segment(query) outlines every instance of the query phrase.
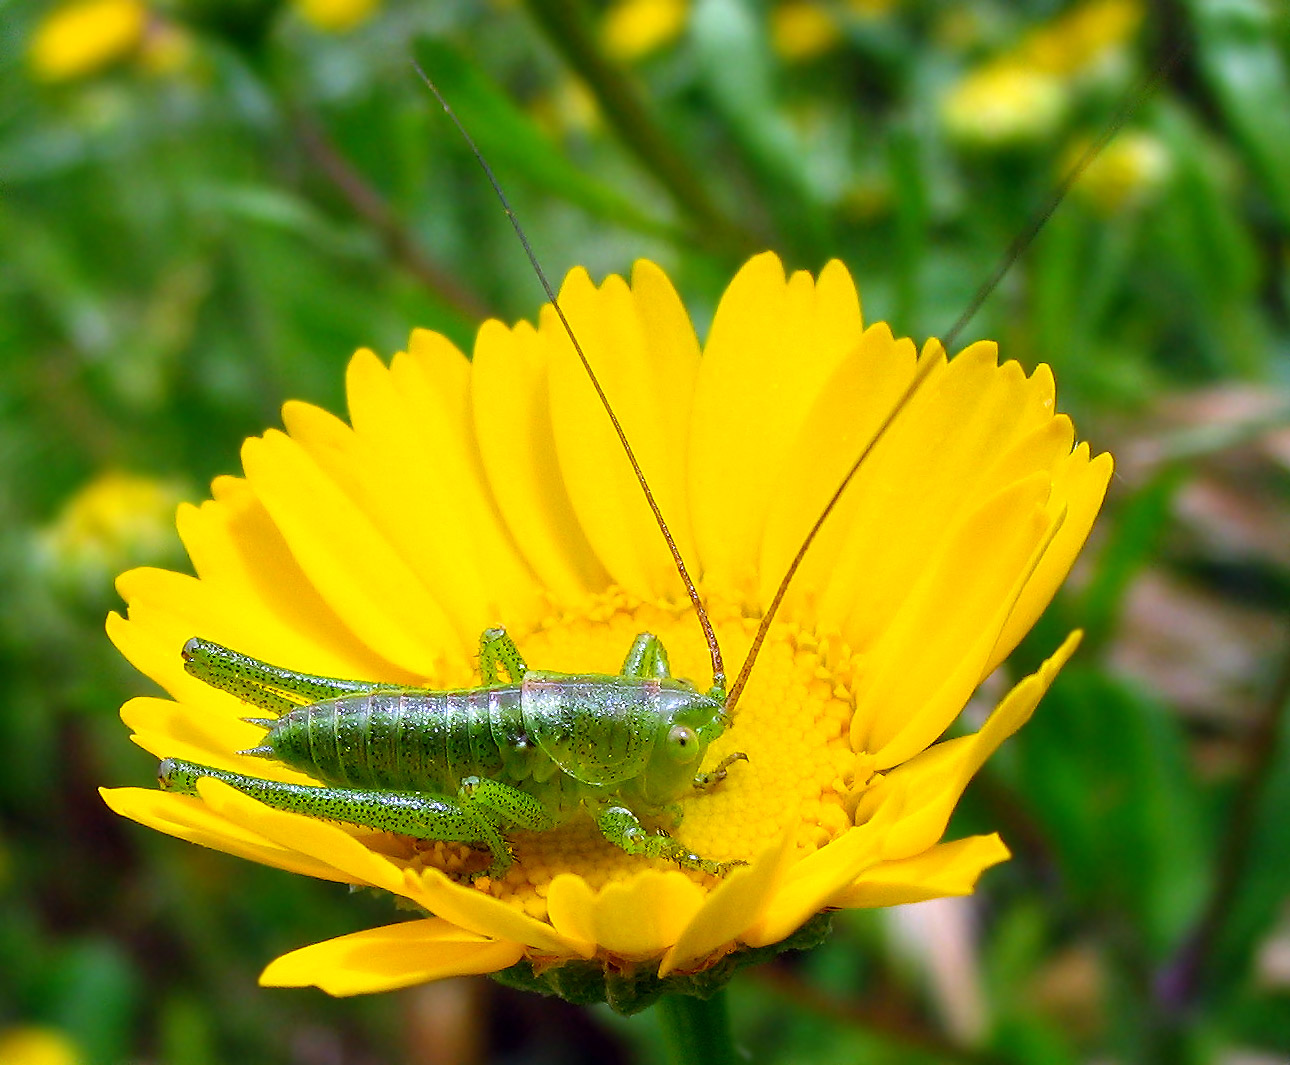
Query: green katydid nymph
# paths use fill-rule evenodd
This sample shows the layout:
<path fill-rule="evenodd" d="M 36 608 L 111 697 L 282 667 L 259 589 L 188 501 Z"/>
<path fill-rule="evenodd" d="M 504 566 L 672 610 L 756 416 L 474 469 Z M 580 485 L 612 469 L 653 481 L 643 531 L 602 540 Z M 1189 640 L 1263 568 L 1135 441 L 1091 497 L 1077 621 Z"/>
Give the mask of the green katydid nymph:
<path fill-rule="evenodd" d="M 646 830 L 640 815 L 680 820 L 679 798 L 691 789 L 715 787 L 742 753 L 731 754 L 707 774 L 697 772 L 708 746 L 725 728 L 724 692 L 700 693 L 691 682 L 671 677 L 665 648 L 656 637 L 643 633 L 633 642 L 618 676 L 530 671 L 506 631 L 495 627 L 480 636 L 480 687 L 442 691 L 305 675 L 271 666 L 196 637 L 183 648 L 186 671 L 274 716 L 249 719 L 267 729 L 263 744 L 245 753 L 272 758 L 326 782 L 318 787 L 267 780 L 171 759 L 161 762 L 162 786 L 191 792 L 200 777 L 214 777 L 275 808 L 399 833 L 420 839 L 485 845 L 492 856 L 487 875 L 502 876 L 513 860 L 504 835 L 507 830 L 547 831 L 587 811 L 607 839 L 630 854 L 673 861 L 685 868 L 720 876 L 739 861 L 717 862 L 693 853 L 662 829 Z"/>

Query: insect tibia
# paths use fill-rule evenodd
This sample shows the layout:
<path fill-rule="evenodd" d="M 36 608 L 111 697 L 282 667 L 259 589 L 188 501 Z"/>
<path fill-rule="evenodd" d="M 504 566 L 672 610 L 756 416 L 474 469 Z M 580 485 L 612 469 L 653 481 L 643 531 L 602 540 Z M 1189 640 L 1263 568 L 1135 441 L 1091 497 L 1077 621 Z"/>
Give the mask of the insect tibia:
<path fill-rule="evenodd" d="M 267 729 L 271 729 L 278 719 L 245 717 L 240 720 L 250 724 Z"/>
<path fill-rule="evenodd" d="M 242 750 L 236 753 L 244 755 L 267 758 L 271 759 L 277 757 L 273 747 L 269 745 L 260 745 L 253 748 Z"/>

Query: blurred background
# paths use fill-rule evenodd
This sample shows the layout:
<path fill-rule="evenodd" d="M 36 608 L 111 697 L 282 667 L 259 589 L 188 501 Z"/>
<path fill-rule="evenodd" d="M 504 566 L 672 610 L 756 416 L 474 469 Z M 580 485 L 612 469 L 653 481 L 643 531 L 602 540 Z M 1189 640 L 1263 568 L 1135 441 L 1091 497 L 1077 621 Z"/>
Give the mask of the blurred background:
<path fill-rule="evenodd" d="M 356 346 L 397 351 L 414 325 L 440 329 L 468 349 L 481 318 L 533 316 L 541 290 L 475 162 L 408 65 L 414 54 L 442 87 L 498 172 L 551 278 L 580 262 L 598 277 L 650 256 L 668 269 L 703 332 L 720 291 L 745 255 L 770 246 L 796 269 L 842 257 L 859 281 L 868 320 L 888 319 L 898 334 L 945 335 L 1074 162 L 1112 121 L 1119 130 L 959 338 L 994 337 L 1028 368 L 1048 361 L 1081 434 L 1119 460 L 1107 507 L 1073 580 L 1008 668 L 1027 671 L 1077 623 L 1090 637 L 1033 719 L 970 788 L 950 835 L 999 828 L 1016 853 L 972 899 L 839 916 L 829 944 L 742 976 L 731 992 L 736 1035 L 759 1062 L 1286 1065 L 1290 1055 L 1290 763 L 1283 708 L 1290 697 L 1290 8 L 1277 0 L 612 0 L 77 0 L 59 5 L 3 0 L 0 39 L 0 995 L 1 1065 L 292 1063 L 659 1062 L 654 1025 L 464 980 L 361 1001 L 255 987 L 261 965 L 286 949 L 393 919 L 388 903 L 183 844 L 113 817 L 94 788 L 150 782 L 156 764 L 130 744 L 116 709 L 149 687 L 113 651 L 102 631 L 116 573 L 137 563 L 185 568 L 172 520 L 177 501 L 203 499 L 211 476 L 236 471 L 240 439 L 274 424 L 287 397 L 343 411 L 343 368 Z"/>

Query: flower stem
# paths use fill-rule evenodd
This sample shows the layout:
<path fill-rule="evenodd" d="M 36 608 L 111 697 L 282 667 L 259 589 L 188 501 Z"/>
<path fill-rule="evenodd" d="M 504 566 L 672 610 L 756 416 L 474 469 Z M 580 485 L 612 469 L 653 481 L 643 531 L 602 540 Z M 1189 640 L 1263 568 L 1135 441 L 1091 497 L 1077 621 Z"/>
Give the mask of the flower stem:
<path fill-rule="evenodd" d="M 664 995 L 656 1006 L 669 1061 L 675 1065 L 738 1065 L 739 1060 L 731 1035 L 726 997 L 723 989 L 706 1000 L 683 994 Z"/>

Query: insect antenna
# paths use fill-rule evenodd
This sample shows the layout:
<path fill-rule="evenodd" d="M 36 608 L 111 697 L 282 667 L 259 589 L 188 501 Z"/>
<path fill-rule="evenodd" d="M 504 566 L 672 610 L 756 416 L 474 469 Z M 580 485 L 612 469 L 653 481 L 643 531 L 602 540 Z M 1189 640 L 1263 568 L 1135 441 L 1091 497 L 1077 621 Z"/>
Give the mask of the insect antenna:
<path fill-rule="evenodd" d="M 702 628 L 710 654 L 714 689 L 725 693 L 725 671 L 719 645 L 708 615 L 655 497 L 623 428 L 606 394 L 557 298 L 556 294 L 538 260 L 512 207 L 490 165 L 442 93 L 414 57 L 410 64 L 441 106 L 478 162 L 511 224 L 602 405 L 610 421 L 667 545 Z"/>
<path fill-rule="evenodd" d="M 1159 87 L 1187 46 L 1181 42 L 1127 95 L 1117 111 L 1055 186 L 1052 193 L 1004 252 L 996 266 L 945 335 L 940 347 L 948 353 L 962 332 L 1018 259 L 1027 250 L 1086 169 L 1114 137 L 1147 97 Z M 760 622 L 746 657 L 728 694 L 725 711 L 733 711 L 746 685 L 771 625 L 790 584 L 813 541 L 858 471 L 899 415 L 939 362 L 933 349 L 928 349 L 918 361 L 913 377 L 851 466 L 813 524 L 793 557 Z"/>

